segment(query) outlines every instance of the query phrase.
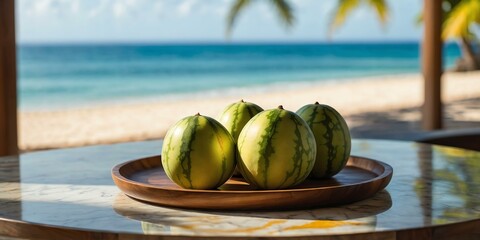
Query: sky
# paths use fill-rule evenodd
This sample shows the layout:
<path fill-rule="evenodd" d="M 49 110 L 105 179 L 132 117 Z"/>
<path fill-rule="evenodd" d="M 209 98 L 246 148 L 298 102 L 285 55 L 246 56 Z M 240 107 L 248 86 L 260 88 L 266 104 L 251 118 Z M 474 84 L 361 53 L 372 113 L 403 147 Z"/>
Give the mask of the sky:
<path fill-rule="evenodd" d="M 374 12 L 366 7 L 359 8 L 347 19 L 346 23 L 331 36 L 327 34 L 329 20 L 338 0 L 291 0 L 296 18 L 293 27 L 286 29 L 266 0 L 257 0 L 240 15 L 230 40 L 225 37 L 226 15 L 234 0 L 16 0 L 17 39 L 19 43 L 61 43 L 158 42 L 174 43 L 181 42 L 292 42 L 353 42 L 412 41 L 419 40 L 423 29 L 414 22 L 422 8 L 422 0 L 389 0 L 390 14 L 387 24 L 382 28 Z"/>

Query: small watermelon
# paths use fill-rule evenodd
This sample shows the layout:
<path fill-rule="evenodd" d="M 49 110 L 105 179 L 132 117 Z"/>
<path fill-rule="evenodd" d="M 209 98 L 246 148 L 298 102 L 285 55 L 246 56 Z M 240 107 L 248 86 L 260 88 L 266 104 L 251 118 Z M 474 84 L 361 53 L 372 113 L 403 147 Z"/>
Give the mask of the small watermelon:
<path fill-rule="evenodd" d="M 316 149 L 315 139 L 313 133 L 305 121 L 293 112 L 285 110 L 280 105 L 279 108 L 261 112 L 251 119 L 245 126 L 239 135 L 238 144 L 238 165 L 242 174 L 249 183 L 261 189 L 281 189 L 291 187 L 304 181 L 310 173 L 315 163 Z"/>
<path fill-rule="evenodd" d="M 305 120 L 312 130 L 315 136 L 317 151 L 316 159 L 314 168 L 312 171 L 311 176 L 315 178 L 328 178 L 333 176 L 342 170 L 346 164 L 349 158 L 351 149 L 351 138 L 349 129 L 343 117 L 332 107 L 317 102 L 314 104 L 308 104 L 299 109 L 296 113 Z"/>
<path fill-rule="evenodd" d="M 250 119 L 263 110 L 261 107 L 253 103 L 246 102 L 242 99 L 241 101 L 228 105 L 224 110 L 218 117 L 219 122 L 222 123 L 225 128 L 230 132 L 236 142 L 240 133 L 243 128 Z"/>
<path fill-rule="evenodd" d="M 162 165 L 168 177 L 179 186 L 190 189 L 214 189 L 225 183 L 231 176 L 235 168 L 236 162 L 236 149 L 234 140 L 228 131 L 218 122 L 215 119 L 198 114 L 184 118 L 172 126 L 168 131 L 163 142 L 162 155 Z"/>
<path fill-rule="evenodd" d="M 242 99 L 241 101 L 228 105 L 224 110 L 218 117 L 219 122 L 223 124 L 230 133 L 236 142 L 241 131 L 248 121 L 257 114 L 263 111 L 261 107 L 253 103 L 246 102 Z M 236 168 L 233 175 L 236 176 L 240 176 L 240 171 Z"/>

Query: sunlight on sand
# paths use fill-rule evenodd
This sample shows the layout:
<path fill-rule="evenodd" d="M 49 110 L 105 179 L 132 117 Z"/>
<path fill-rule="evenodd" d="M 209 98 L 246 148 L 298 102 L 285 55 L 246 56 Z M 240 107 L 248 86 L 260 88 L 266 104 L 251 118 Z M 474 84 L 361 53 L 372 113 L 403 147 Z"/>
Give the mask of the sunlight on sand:
<path fill-rule="evenodd" d="M 107 106 L 94 106 L 87 108 L 44 112 L 21 112 L 19 116 L 20 148 L 26 150 L 67 147 L 120 142 L 162 138 L 170 126 L 181 118 L 199 112 L 205 115 L 216 117 L 227 104 L 243 99 L 256 103 L 266 109 L 276 107 L 281 104 L 287 109 L 294 111 L 306 104 L 318 101 L 332 106 L 348 119 L 349 115 L 375 111 L 384 111 L 394 109 L 416 107 L 421 106 L 423 97 L 423 81 L 419 74 L 379 77 L 375 77 L 352 81 L 344 81 L 340 83 L 313 83 L 309 85 L 289 86 L 284 89 L 277 87 L 272 91 L 262 92 L 252 89 L 251 93 L 242 95 L 234 94 L 182 100 L 161 100 L 156 102 L 128 104 Z M 448 73 L 444 75 L 443 96 L 444 102 L 480 97 L 480 71 L 470 73 Z M 467 120 L 480 120 L 480 112 L 463 112 L 460 107 L 457 114 Z M 399 116 L 402 120 L 415 121 L 421 117 L 419 111 Z"/>

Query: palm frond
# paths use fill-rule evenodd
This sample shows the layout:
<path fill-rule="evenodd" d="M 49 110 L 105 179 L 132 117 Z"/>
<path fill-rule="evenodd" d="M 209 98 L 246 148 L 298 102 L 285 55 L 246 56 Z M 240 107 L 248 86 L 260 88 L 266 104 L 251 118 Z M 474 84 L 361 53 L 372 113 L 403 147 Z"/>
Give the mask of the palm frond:
<path fill-rule="evenodd" d="M 231 32 L 240 12 L 246 8 L 251 2 L 251 0 L 236 0 L 233 4 L 227 16 L 227 20 L 226 35 L 229 36 L 230 36 Z"/>
<path fill-rule="evenodd" d="M 334 11 L 329 27 L 329 36 L 336 29 L 343 24 L 352 11 L 360 6 L 360 4 L 366 4 L 373 9 L 376 13 L 382 25 L 386 23 L 388 19 L 389 11 L 388 5 L 385 0 L 338 0 L 338 3 Z"/>
<path fill-rule="evenodd" d="M 343 24 L 348 16 L 354 9 L 358 7 L 359 3 L 360 3 L 359 0 L 339 0 L 332 16 L 333 16 L 329 25 L 329 35 L 336 29 Z"/>
<path fill-rule="evenodd" d="M 455 8 L 455 6 L 459 4 L 462 0 L 442 0 L 442 10 L 443 12 L 442 25 L 446 18 L 445 16 L 448 16 L 451 11 Z M 415 23 L 416 25 L 420 25 L 423 24 L 424 19 L 423 12 L 422 10 L 416 17 L 415 19 Z"/>
<path fill-rule="evenodd" d="M 369 0 L 368 3 L 375 11 L 376 12 L 381 24 L 384 25 L 387 21 L 388 16 L 389 12 L 388 6 L 385 0 Z"/>
<path fill-rule="evenodd" d="M 294 20 L 293 11 L 292 7 L 291 7 L 290 3 L 284 0 L 270 0 L 272 5 L 275 7 L 278 13 L 280 18 L 285 24 L 288 27 L 292 25 Z"/>
<path fill-rule="evenodd" d="M 442 36 L 443 39 L 465 37 L 469 38 L 473 35 L 470 30 L 470 26 L 474 23 L 480 22 L 480 0 L 464 0 L 457 4 L 451 11 L 447 16 L 444 22 Z"/>

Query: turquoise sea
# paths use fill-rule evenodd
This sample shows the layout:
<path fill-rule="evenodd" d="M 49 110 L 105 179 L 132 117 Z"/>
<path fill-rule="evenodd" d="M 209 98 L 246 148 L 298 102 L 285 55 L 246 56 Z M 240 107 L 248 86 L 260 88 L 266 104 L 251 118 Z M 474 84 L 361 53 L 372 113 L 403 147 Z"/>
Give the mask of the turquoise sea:
<path fill-rule="evenodd" d="M 44 110 L 86 106 L 116 102 L 143 101 L 162 98 L 180 98 L 195 94 L 220 94 L 240 89 L 247 90 L 257 86 L 281 85 L 290 86 L 297 83 L 317 81 L 338 81 L 359 77 L 414 73 L 419 71 L 419 43 L 353 43 L 331 44 L 324 43 L 258 44 L 164 44 L 160 45 L 146 44 L 98 44 L 70 45 L 66 44 L 46 45 L 23 44 L 19 46 L 18 69 L 20 110 Z M 452 66 L 455 60 L 461 54 L 456 44 L 447 44 L 444 51 L 445 55 L 444 63 L 446 67 Z"/>

